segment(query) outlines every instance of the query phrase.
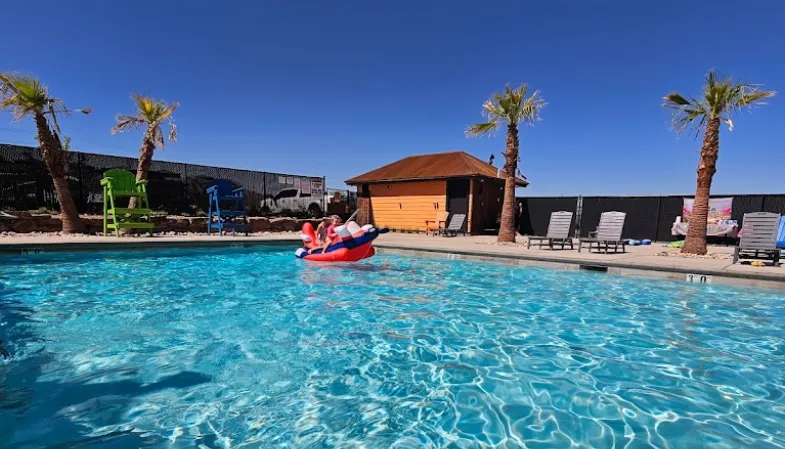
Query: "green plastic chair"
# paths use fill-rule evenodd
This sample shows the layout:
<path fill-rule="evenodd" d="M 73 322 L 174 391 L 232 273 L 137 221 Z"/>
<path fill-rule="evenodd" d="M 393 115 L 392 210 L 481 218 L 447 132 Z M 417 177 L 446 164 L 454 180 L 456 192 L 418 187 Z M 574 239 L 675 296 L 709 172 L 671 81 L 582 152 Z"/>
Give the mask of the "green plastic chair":
<path fill-rule="evenodd" d="M 126 170 L 114 169 L 104 173 L 104 178 L 99 182 L 103 188 L 103 235 L 107 236 L 109 229 L 114 230 L 116 238 L 120 236 L 120 229 L 147 229 L 152 231 L 154 225 L 149 221 L 150 211 L 146 188 L 147 184 L 146 180 L 137 181 L 134 174 Z M 122 207 L 117 207 L 117 199 L 124 197 L 129 199 L 136 197 L 136 208 Z M 147 216 L 147 220 L 142 219 Z"/>

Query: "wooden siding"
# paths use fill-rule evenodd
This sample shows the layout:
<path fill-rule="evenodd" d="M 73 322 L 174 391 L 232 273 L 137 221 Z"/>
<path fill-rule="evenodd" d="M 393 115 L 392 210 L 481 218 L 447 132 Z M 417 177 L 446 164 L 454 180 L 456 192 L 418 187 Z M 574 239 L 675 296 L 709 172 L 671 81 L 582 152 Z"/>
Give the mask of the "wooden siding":
<path fill-rule="evenodd" d="M 446 209 L 446 181 L 418 181 L 411 182 L 382 183 L 370 185 L 371 214 L 377 227 L 385 226 L 397 230 L 425 230 L 425 220 L 434 220 L 438 211 Z"/>

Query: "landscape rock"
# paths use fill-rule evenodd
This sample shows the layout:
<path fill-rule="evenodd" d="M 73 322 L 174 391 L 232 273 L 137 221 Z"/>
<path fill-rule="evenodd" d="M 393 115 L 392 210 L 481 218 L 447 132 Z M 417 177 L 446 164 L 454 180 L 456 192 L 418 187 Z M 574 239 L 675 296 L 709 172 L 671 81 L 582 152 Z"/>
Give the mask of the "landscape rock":
<path fill-rule="evenodd" d="M 13 232 L 23 234 L 39 232 L 48 233 L 59 232 L 62 228 L 62 223 L 60 217 L 56 215 L 36 215 L 24 212 L 12 212 L 17 218 L 0 220 L 0 232 Z M 202 234 L 207 232 L 207 217 L 159 216 L 152 216 L 155 233 Z M 278 232 L 299 233 L 304 223 L 310 223 L 316 228 L 323 219 L 298 219 L 287 217 L 272 218 L 260 217 L 248 217 L 249 227 L 249 232 L 257 234 L 271 232 Z M 83 215 L 79 217 L 85 226 L 85 232 L 89 234 L 103 234 L 103 215 Z"/>
<path fill-rule="evenodd" d="M 10 227 L 13 231 L 19 233 L 29 233 L 38 231 L 39 223 L 35 220 L 31 218 L 19 218 L 11 221 Z"/>
<path fill-rule="evenodd" d="M 103 218 L 98 216 L 82 216 L 82 220 L 86 227 L 86 231 L 89 233 L 103 232 Z"/>
<path fill-rule="evenodd" d="M 273 232 L 279 232 L 288 231 L 292 232 L 297 230 L 297 220 L 293 218 L 282 217 L 280 218 L 274 218 L 270 220 L 271 230 Z"/>
<path fill-rule="evenodd" d="M 253 233 L 269 231 L 272 228 L 270 219 L 263 217 L 248 217 L 250 232 Z"/>
<path fill-rule="evenodd" d="M 188 227 L 187 231 L 194 233 L 205 233 L 207 226 L 207 217 L 189 217 L 187 219 L 188 223 Z"/>
<path fill-rule="evenodd" d="M 33 221 L 35 221 L 36 229 L 34 230 L 41 232 L 56 232 L 62 230 L 62 220 L 58 217 L 54 217 L 50 215 L 37 215 L 39 216 L 34 216 Z"/>

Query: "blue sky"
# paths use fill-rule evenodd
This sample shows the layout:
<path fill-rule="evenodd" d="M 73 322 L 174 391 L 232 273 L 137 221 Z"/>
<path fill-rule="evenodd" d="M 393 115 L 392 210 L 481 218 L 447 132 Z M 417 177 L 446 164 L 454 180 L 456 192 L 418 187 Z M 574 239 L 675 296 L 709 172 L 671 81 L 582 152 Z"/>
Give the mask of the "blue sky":
<path fill-rule="evenodd" d="M 687 134 L 679 138 L 669 129 L 668 113 L 660 107 L 662 96 L 671 90 L 696 95 L 709 67 L 778 90 L 785 89 L 784 1 L 764 0 L 743 3 L 727 0 L 674 1 L 569 0 L 533 1 L 302 1 L 114 1 L 4 0 L 0 70 L 37 74 L 70 107 L 94 107 L 93 116 L 72 116 L 63 126 L 75 149 L 136 157 L 141 134 L 109 135 L 116 114 L 133 112 L 129 94 L 137 91 L 182 104 L 176 115 L 181 139 L 155 155 L 156 159 L 326 176 L 330 187 L 342 186 L 345 179 L 411 154 L 463 149 L 483 159 L 503 151 L 504 136 L 468 140 L 462 132 L 467 125 L 481 120 L 481 102 L 508 83 L 527 82 L 549 101 L 539 124 L 521 131 L 522 169 L 531 182 L 527 195 L 693 193 L 700 141 Z M 784 191 L 785 143 L 777 131 L 785 127 L 785 94 L 763 107 L 737 118 L 734 132 L 722 131 L 718 174 L 713 189 L 718 194 Z M 0 115 L 0 142 L 33 144 L 32 123 L 11 123 L 9 114 Z"/>

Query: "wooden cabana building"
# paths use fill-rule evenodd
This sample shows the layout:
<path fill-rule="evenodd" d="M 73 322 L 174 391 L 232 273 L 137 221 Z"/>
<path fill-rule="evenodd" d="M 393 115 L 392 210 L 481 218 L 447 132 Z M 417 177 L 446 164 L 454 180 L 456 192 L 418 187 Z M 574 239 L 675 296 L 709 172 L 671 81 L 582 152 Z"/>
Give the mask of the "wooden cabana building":
<path fill-rule="evenodd" d="M 347 180 L 347 184 L 356 186 L 358 190 L 358 206 L 362 211 L 360 221 L 401 231 L 425 231 L 426 220 L 433 220 L 440 211 L 452 213 L 466 214 L 468 219 L 464 224 L 465 231 L 474 234 L 498 230 L 498 220 L 503 202 L 504 181 L 498 168 L 462 151 L 411 156 Z M 524 179 L 516 178 L 516 186 L 526 187 L 529 183 Z"/>

